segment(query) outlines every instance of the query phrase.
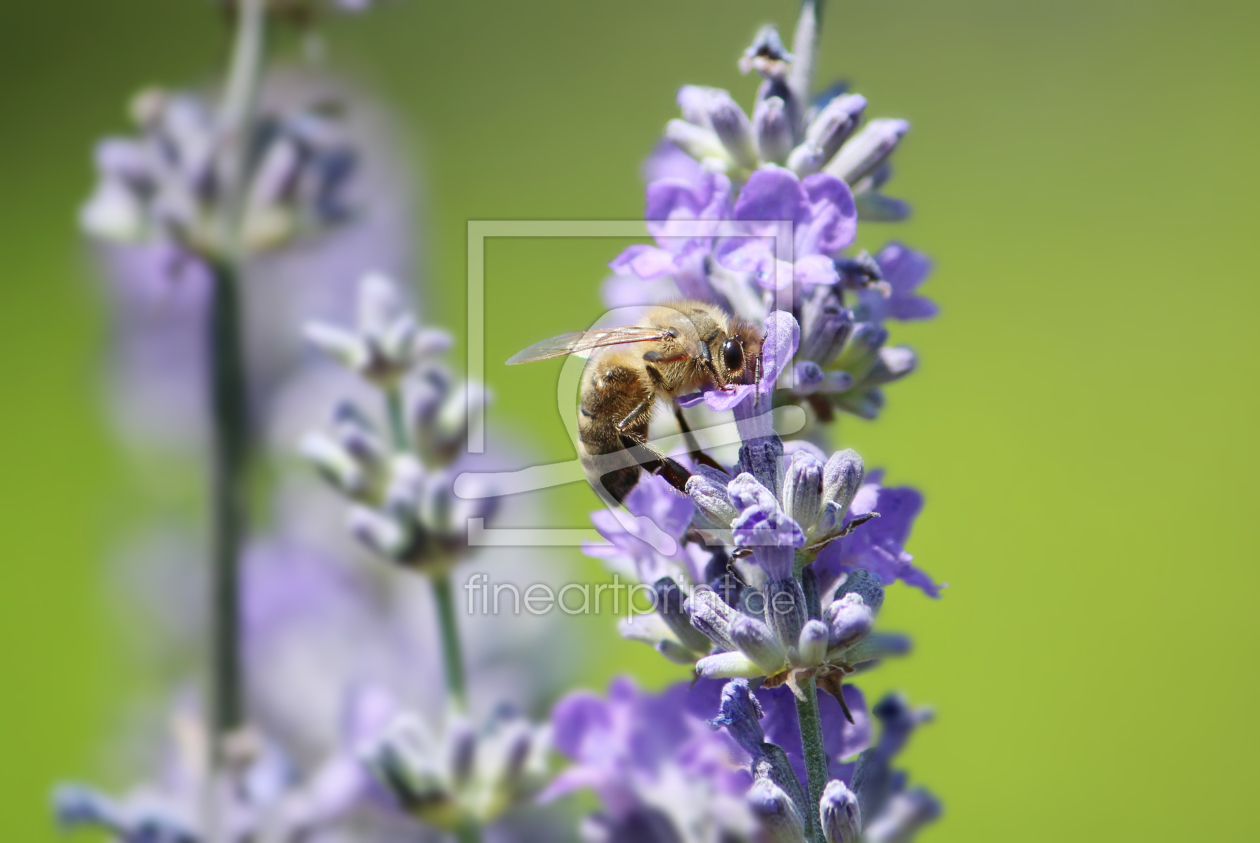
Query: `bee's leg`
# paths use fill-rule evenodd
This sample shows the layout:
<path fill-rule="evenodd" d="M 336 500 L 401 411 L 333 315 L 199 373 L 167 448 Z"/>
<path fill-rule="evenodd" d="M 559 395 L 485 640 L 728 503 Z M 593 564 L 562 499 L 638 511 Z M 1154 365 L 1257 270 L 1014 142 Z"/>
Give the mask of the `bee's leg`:
<path fill-rule="evenodd" d="M 649 410 L 655 398 L 651 397 L 642 401 L 624 418 L 618 422 L 617 427 L 618 431 L 622 432 L 643 413 Z"/>
<path fill-rule="evenodd" d="M 718 462 L 703 452 L 680 407 L 674 403 L 674 414 L 678 425 L 683 435 L 689 451 L 689 455 L 696 464 L 702 464 L 724 472 L 726 471 Z"/>
<path fill-rule="evenodd" d="M 633 454 L 637 462 L 646 470 L 662 476 L 676 489 L 685 494 L 687 481 L 691 475 L 683 466 L 645 442 L 623 433 L 622 438 L 627 450 Z"/>

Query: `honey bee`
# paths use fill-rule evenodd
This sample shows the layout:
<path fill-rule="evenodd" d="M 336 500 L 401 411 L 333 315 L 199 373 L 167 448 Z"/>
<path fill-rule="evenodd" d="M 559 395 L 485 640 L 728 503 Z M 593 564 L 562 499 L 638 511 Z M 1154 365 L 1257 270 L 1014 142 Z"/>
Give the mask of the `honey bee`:
<path fill-rule="evenodd" d="M 690 475 L 686 469 L 647 443 L 651 414 L 657 403 L 697 392 L 755 380 L 759 370 L 762 336 L 754 324 L 732 317 L 716 305 L 697 301 L 682 301 L 649 309 L 639 325 L 567 333 L 532 345 L 507 360 L 509 365 L 553 358 L 594 349 L 583 373 L 578 414 L 579 455 L 590 482 L 598 493 L 602 487 L 619 504 L 637 482 L 643 467 L 660 474 L 681 491 Z M 672 409 L 694 460 L 721 468 L 701 451 L 676 402 Z"/>

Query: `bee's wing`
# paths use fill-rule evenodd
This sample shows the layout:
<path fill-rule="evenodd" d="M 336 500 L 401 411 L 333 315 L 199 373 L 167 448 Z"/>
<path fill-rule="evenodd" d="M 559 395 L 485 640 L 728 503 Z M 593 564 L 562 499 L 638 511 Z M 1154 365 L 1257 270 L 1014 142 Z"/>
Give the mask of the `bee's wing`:
<path fill-rule="evenodd" d="M 510 365 L 554 358 L 607 346 L 637 342 L 658 340 L 668 335 L 666 331 L 656 328 L 647 328 L 630 326 L 603 330 L 580 331 L 560 335 L 534 344 L 512 356 L 505 362 Z"/>

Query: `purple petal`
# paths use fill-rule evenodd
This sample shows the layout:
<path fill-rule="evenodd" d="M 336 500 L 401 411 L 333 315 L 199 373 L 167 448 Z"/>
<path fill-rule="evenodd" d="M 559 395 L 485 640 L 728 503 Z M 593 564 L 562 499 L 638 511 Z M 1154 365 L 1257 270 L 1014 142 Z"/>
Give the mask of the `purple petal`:
<path fill-rule="evenodd" d="M 793 366 L 794 378 L 794 391 L 800 394 L 809 394 L 816 391 L 825 379 L 825 374 L 819 365 L 812 361 L 803 361 Z"/>
<path fill-rule="evenodd" d="M 582 751 L 582 744 L 589 734 L 602 732 L 611 728 L 612 722 L 608 704 L 596 695 L 589 692 L 575 692 L 561 699 L 553 709 L 551 721 L 554 744 L 559 751 L 570 758 L 577 759 Z"/>
<path fill-rule="evenodd" d="M 705 402 L 711 409 L 721 412 L 730 410 L 745 400 L 749 395 L 753 394 L 756 388 L 754 385 L 741 385 L 729 386 L 725 389 L 715 389 L 704 393 L 703 398 Z"/>
<path fill-rule="evenodd" d="M 705 173 L 703 167 L 693 158 L 673 143 L 665 139 L 661 139 L 645 161 L 641 171 L 644 181 L 649 183 L 668 178 L 688 181 L 694 183 L 700 181 Z"/>
<path fill-rule="evenodd" d="M 828 256 L 819 254 L 800 256 L 799 250 L 794 269 L 796 283 L 800 285 L 806 294 L 814 287 L 822 285 L 832 285 L 838 282 L 839 274 L 836 269 L 834 261 Z"/>
<path fill-rule="evenodd" d="M 789 170 L 778 167 L 767 167 L 753 173 L 741 191 L 734 207 L 733 218 L 737 220 L 749 220 L 798 221 L 808 218 L 809 207 L 806 193 L 796 175 Z"/>
<path fill-rule="evenodd" d="M 676 269 L 673 254 L 663 249 L 652 246 L 640 244 L 629 247 L 609 264 L 612 270 L 620 274 L 632 273 L 641 279 L 649 280 L 673 273 Z"/>
<path fill-rule="evenodd" d="M 761 380 L 758 386 L 763 393 L 772 391 L 775 383 L 783 370 L 790 364 L 799 346 L 800 328 L 794 317 L 785 311 L 775 311 L 768 316 L 765 325 L 765 335 L 761 355 Z"/>
<path fill-rule="evenodd" d="M 809 254 L 822 254 L 831 255 L 851 245 L 856 237 L 857 225 L 857 214 L 855 202 L 849 187 L 841 180 L 829 174 L 819 173 L 807 177 L 801 184 L 808 197 L 809 214 L 807 223 L 797 225 L 795 234 L 796 258 Z"/>

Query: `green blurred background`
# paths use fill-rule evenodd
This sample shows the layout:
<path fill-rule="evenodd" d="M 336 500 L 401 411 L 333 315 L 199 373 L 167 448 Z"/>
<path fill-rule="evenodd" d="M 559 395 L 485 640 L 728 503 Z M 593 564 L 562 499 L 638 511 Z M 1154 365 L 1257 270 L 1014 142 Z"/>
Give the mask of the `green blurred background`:
<path fill-rule="evenodd" d="M 922 371 L 889 391 L 889 406 L 877 424 L 845 422 L 839 438 L 929 497 L 909 548 L 927 570 L 951 585 L 939 603 L 898 587 L 885 618 L 916 636 L 916 655 L 861 682 L 869 694 L 894 685 L 938 709 L 937 723 L 918 737 L 907 758 L 915 779 L 942 795 L 948 812 L 928 840 L 1255 840 L 1260 817 L 1251 807 L 1257 746 L 1257 558 L 1247 535 L 1256 509 L 1256 206 L 1260 5 L 1251 0 L 883 0 L 849 0 L 828 8 L 820 75 L 850 77 L 877 113 L 913 119 L 891 192 L 914 203 L 909 225 L 865 228 L 866 244 L 902 238 L 938 260 L 926 292 L 943 306 L 941 319 L 897 331 L 921 353 Z M 92 180 L 88 152 L 94 137 L 121 129 L 124 97 L 142 84 L 200 79 L 219 62 L 223 36 L 206 3 L 193 0 L 0 1 L 0 271 L 3 485 L 0 489 L 0 838 L 31 841 L 54 838 L 45 807 L 51 781 L 101 770 L 101 744 L 143 676 L 127 661 L 119 631 L 126 609 L 106 587 L 104 551 L 136 513 L 134 480 L 97 403 L 103 321 L 73 217 Z M 735 58 L 761 22 L 790 29 L 795 2 L 426 3 L 413 0 L 327 28 L 327 47 L 397 107 L 425 193 L 430 314 L 462 325 L 465 229 L 468 219 L 631 219 L 642 211 L 639 163 L 675 110 L 673 92 L 684 81 L 728 87 L 747 104 L 756 84 L 736 72 Z M 586 324 L 600 309 L 597 286 L 620 242 L 500 241 L 488 251 L 489 380 L 498 398 L 491 417 L 532 437 L 548 461 L 572 456 L 551 402 L 556 368 L 503 369 L 497 362 L 536 338 Z M 622 669 L 655 686 L 679 676 L 647 649 L 617 642 L 603 622 L 583 681 L 598 686 Z M 581 527 L 592 498 L 578 486 L 555 492 L 563 523 Z"/>

